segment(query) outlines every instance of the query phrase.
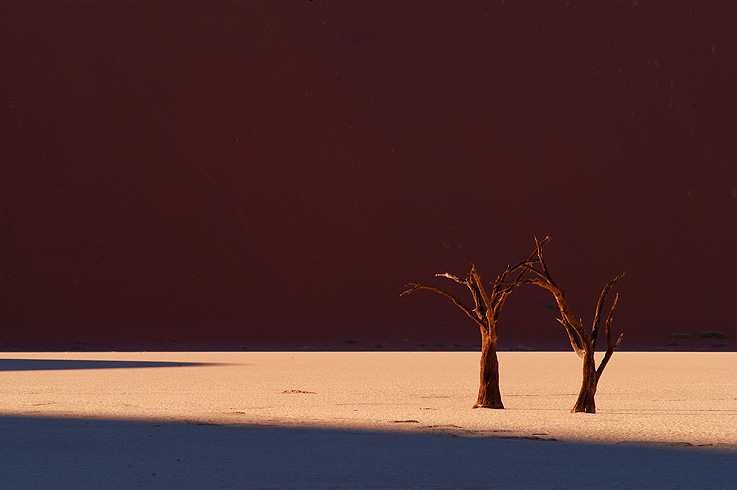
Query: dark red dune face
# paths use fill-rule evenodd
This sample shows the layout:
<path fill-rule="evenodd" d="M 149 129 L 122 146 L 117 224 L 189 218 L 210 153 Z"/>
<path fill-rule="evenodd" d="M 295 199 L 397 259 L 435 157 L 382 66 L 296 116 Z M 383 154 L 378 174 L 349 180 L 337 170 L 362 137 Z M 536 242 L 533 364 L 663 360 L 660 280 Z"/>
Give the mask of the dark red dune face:
<path fill-rule="evenodd" d="M 399 297 L 409 280 L 446 287 L 468 301 L 465 290 L 434 273 L 466 274 L 472 261 L 487 282 L 534 250 L 534 237 L 553 236 L 546 249 L 548 266 L 578 316 L 590 323 L 601 288 L 622 270 L 629 273 L 614 288 L 620 295 L 613 331 L 625 333 L 622 349 L 733 350 L 737 344 L 737 13 L 733 2 L 441 2 L 304 2 L 4 2 L 0 8 L 0 347 L 7 349 L 94 349 L 387 348 L 472 348 L 479 340 L 477 327 L 447 299 L 427 291 Z M 545 293 L 527 286 L 511 295 L 499 324 L 500 348 L 567 349 L 567 338 Z"/>

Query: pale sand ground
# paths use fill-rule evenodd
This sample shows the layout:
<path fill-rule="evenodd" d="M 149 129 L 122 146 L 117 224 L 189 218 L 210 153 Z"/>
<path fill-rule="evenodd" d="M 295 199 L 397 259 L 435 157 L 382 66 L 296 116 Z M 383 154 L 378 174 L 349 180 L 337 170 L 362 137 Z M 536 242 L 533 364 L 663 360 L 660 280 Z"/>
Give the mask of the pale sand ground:
<path fill-rule="evenodd" d="M 506 410 L 471 409 L 477 393 L 479 353 L 402 352 L 330 353 L 305 352 L 291 353 L 240 352 L 223 353 L 0 353 L 0 488 L 737 488 L 737 353 L 615 353 L 601 380 L 597 397 L 598 414 L 570 414 L 581 380 L 581 361 L 572 353 L 500 352 L 501 388 Z M 559 442 L 518 439 L 554 439 Z"/>

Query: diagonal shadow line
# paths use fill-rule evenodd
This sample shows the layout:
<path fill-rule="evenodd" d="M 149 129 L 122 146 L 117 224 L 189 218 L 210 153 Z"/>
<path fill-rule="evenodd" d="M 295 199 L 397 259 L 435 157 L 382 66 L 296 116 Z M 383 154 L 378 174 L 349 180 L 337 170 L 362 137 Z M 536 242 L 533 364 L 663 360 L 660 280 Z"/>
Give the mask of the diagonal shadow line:
<path fill-rule="evenodd" d="M 601 490 L 667 488 L 671 490 L 702 488 L 729 488 L 737 478 L 737 452 L 711 449 L 629 446 L 590 443 L 552 442 L 474 437 L 452 437 L 419 433 L 269 426 L 204 425 L 178 422 L 12 416 L 0 416 L 0 474 L 6 487 L 14 490 L 45 488 L 167 489 L 174 488 L 205 490 L 231 488 L 306 489 L 380 489 L 393 488 L 418 489 L 517 489 L 522 488 L 555 489 L 582 488 Z M 602 464 L 585 464 L 587 460 Z"/>
<path fill-rule="evenodd" d="M 152 361 L 132 361 L 122 360 L 118 361 L 100 360 L 34 359 L 0 359 L 0 372 L 7 371 L 29 371 L 64 370 L 107 369 L 134 368 L 186 367 L 187 366 L 211 366 L 216 364 L 210 363 L 184 362 Z"/>

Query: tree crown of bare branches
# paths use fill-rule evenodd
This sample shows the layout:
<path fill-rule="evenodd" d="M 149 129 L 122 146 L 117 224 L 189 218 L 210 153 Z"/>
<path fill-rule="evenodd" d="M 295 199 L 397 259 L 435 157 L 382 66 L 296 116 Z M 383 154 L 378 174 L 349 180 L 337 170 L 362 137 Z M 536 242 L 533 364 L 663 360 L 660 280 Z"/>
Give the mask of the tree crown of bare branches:
<path fill-rule="evenodd" d="M 536 285 L 549 291 L 555 296 L 562 318 L 557 319 L 564 327 L 568 335 L 572 347 L 576 354 L 583 359 L 587 354 L 587 350 L 595 351 L 600 328 L 601 316 L 606 297 L 610 290 L 627 272 L 623 272 L 607 283 L 600 294 L 595 311 L 591 334 L 589 335 L 584 327 L 581 319 L 577 320 L 572 313 L 564 295 L 564 291 L 555 283 L 547 267 L 543 254 L 544 246 L 550 241 L 551 237 L 546 237 L 543 241 L 539 241 L 535 237 L 536 247 L 536 257 L 519 266 L 534 277 L 519 280 L 518 284 L 528 283 Z M 619 297 L 617 293 L 605 322 L 605 332 L 607 344 L 606 354 L 596 372 L 598 378 L 601 374 L 609 359 L 622 340 L 623 334 L 620 335 L 616 343 L 612 340 L 611 326 Z M 534 266 L 539 263 L 539 269 Z"/>
<path fill-rule="evenodd" d="M 470 290 L 476 307 L 471 308 L 465 304 L 454 294 L 434 286 L 412 281 L 406 285 L 407 289 L 401 295 L 408 294 L 418 289 L 427 289 L 443 295 L 447 297 L 477 323 L 484 332 L 489 333 L 490 327 L 498 321 L 501 310 L 509 294 L 518 286 L 529 281 L 522 279 L 531 265 L 537 262 L 539 254 L 537 248 L 527 259 L 512 267 L 508 265 L 504 272 L 491 284 L 491 292 L 489 296 L 473 263 L 471 269 L 465 280 L 446 272 L 434 276 L 439 277 L 445 277 L 465 286 Z M 551 237 L 547 237 L 541 242 L 535 242 L 540 246 L 544 245 Z M 509 277 L 516 275 L 510 282 Z"/>

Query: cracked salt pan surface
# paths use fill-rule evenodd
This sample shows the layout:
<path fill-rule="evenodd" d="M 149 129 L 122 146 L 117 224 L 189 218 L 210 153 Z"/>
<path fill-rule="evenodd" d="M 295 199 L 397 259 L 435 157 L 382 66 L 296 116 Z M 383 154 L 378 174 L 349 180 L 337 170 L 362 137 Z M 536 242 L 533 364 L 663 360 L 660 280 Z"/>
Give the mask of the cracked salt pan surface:
<path fill-rule="evenodd" d="M 737 476 L 737 353 L 616 353 L 603 376 L 597 394 L 597 414 L 571 414 L 581 377 L 580 360 L 572 353 L 500 352 L 501 388 L 506 410 L 471 409 L 478 389 L 478 353 L 373 353 L 219 353 L 2 353 L 0 365 L 11 366 L 13 360 L 45 360 L 24 364 L 35 368 L 0 370 L 0 473 L 11 488 L 414 488 L 574 488 L 582 470 L 593 488 L 726 488 Z M 580 458 L 600 461 L 607 469 L 576 465 Z"/>

